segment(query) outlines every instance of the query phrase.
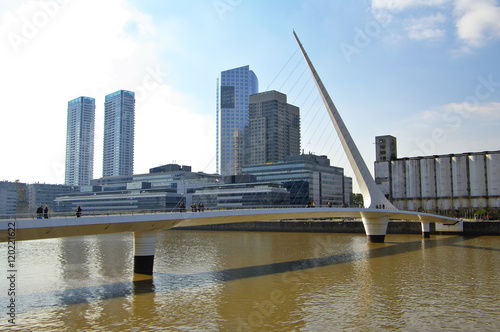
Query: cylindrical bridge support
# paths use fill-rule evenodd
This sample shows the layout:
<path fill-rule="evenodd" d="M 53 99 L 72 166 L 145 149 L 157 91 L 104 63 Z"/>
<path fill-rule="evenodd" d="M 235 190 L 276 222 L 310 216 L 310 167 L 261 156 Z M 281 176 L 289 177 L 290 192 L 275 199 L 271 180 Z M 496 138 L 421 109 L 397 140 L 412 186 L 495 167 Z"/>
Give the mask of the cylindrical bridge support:
<path fill-rule="evenodd" d="M 430 238 L 430 222 L 427 222 L 421 221 L 422 230 L 423 238 Z"/>
<path fill-rule="evenodd" d="M 134 232 L 134 273 L 153 275 L 154 253 L 155 254 L 156 233 L 154 230 L 149 232 Z"/>
<path fill-rule="evenodd" d="M 376 243 L 384 243 L 386 233 L 389 221 L 389 217 L 381 217 L 377 218 L 369 217 L 362 216 L 362 219 L 366 234 L 368 238 L 369 242 Z"/>

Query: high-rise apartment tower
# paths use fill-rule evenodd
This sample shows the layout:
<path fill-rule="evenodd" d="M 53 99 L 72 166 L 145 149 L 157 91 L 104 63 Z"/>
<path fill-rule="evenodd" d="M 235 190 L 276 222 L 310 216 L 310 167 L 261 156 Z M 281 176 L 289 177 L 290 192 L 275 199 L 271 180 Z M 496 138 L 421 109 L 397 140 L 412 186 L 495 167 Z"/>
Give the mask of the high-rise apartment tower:
<path fill-rule="evenodd" d="M 68 102 L 67 117 L 66 155 L 65 168 L 65 184 L 70 185 L 89 185 L 93 175 L 94 141 L 95 113 L 95 99 L 81 96 Z"/>
<path fill-rule="evenodd" d="M 287 95 L 274 90 L 251 95 L 249 98 L 249 124 L 245 133 L 246 142 L 245 146 L 246 152 L 243 166 L 263 164 L 273 162 L 283 161 L 288 157 L 300 154 L 300 117 L 299 108 L 293 105 L 287 103 Z"/>
<path fill-rule="evenodd" d="M 104 140 L 103 153 L 103 177 L 129 175 L 133 175 L 134 155 L 134 134 L 135 112 L 135 96 L 134 92 L 124 90 L 120 90 L 105 96 Z"/>

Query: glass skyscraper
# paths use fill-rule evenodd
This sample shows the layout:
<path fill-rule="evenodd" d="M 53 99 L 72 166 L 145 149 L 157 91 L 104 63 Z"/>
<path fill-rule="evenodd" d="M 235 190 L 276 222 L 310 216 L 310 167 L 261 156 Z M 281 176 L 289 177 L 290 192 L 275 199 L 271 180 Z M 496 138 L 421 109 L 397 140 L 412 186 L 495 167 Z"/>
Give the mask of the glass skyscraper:
<path fill-rule="evenodd" d="M 120 90 L 105 96 L 104 140 L 103 153 L 103 177 L 129 175 L 133 175 L 134 153 L 134 137 L 135 115 L 135 96 L 134 92 L 124 90 Z"/>
<path fill-rule="evenodd" d="M 221 72 L 217 90 L 217 132 L 216 136 L 217 150 L 217 173 L 224 175 L 230 175 L 235 174 L 238 163 L 237 158 L 241 153 L 235 150 L 235 141 L 241 141 L 245 127 L 248 123 L 248 115 L 249 95 L 258 93 L 258 80 L 253 71 L 249 70 L 249 65 Z"/>
<path fill-rule="evenodd" d="M 94 141 L 95 113 L 95 99 L 82 96 L 68 102 L 67 117 L 66 157 L 65 166 L 65 184 L 70 185 L 89 185 L 93 175 Z"/>

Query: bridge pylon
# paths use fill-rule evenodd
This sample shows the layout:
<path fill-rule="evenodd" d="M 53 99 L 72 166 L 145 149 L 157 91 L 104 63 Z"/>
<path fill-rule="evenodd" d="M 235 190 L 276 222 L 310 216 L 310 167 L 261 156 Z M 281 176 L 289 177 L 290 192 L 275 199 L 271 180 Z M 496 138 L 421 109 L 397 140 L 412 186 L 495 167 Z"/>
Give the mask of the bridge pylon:
<path fill-rule="evenodd" d="M 334 126 L 354 173 L 364 201 L 365 208 L 378 208 L 383 206 L 386 209 L 397 210 L 388 200 L 378 187 L 373 178 L 360 153 L 341 117 L 319 76 L 294 30 L 294 35 L 314 79 Z M 363 217 L 362 219 L 369 241 L 374 242 L 384 242 L 386 232 L 389 220 L 388 217 L 378 218 Z"/>

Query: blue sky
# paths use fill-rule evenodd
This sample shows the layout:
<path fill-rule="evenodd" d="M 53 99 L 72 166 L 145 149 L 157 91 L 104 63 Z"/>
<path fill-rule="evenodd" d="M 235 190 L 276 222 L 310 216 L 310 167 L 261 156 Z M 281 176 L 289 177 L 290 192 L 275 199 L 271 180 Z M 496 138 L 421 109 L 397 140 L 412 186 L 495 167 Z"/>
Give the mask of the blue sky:
<path fill-rule="evenodd" d="M 102 175 L 102 135 L 105 95 L 120 89 L 136 91 L 135 173 L 146 173 L 152 167 L 173 162 L 192 166 L 194 171 L 215 172 L 216 79 L 221 71 L 247 65 L 257 74 L 260 91 L 275 89 L 287 94 L 289 102 L 301 107 L 302 147 L 306 152 L 329 155 L 333 164 L 350 169 L 326 112 L 321 104 L 292 33 L 294 28 L 371 170 L 375 155 L 374 136 L 390 134 L 398 138 L 398 157 L 496 150 L 500 149 L 500 2 L 484 0 L 413 0 L 333 1 L 207 0 L 175 1 L 67 0 L 22 1 L 0 0 L 0 87 L 2 92 L 0 180 L 28 182 L 64 183 L 64 171 L 67 101 L 82 95 L 96 98 L 96 125 L 94 165 L 94 178 Z"/>

